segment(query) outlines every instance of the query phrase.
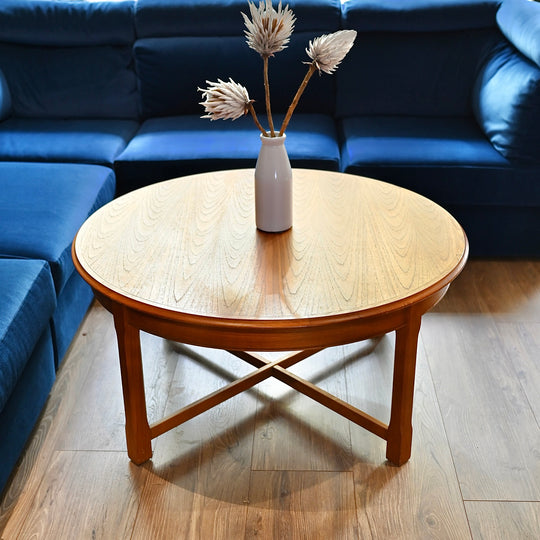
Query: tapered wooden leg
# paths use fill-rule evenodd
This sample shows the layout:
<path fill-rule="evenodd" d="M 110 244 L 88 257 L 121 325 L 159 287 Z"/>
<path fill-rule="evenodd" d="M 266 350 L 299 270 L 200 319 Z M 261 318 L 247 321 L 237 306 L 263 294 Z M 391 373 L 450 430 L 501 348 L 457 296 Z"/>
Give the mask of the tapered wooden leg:
<path fill-rule="evenodd" d="M 123 313 L 121 313 L 114 316 L 119 352 L 122 383 L 125 414 L 125 426 L 128 456 L 134 463 L 138 465 L 143 463 L 152 457 L 151 436 L 147 416 L 140 339 L 140 333 L 138 329 L 126 323 Z"/>
<path fill-rule="evenodd" d="M 407 325 L 396 331 L 396 338 L 392 396 L 391 415 L 388 430 L 386 458 L 397 466 L 404 464 L 410 458 L 412 441 L 412 417 L 417 347 L 421 320 L 421 316 L 411 317 Z"/>

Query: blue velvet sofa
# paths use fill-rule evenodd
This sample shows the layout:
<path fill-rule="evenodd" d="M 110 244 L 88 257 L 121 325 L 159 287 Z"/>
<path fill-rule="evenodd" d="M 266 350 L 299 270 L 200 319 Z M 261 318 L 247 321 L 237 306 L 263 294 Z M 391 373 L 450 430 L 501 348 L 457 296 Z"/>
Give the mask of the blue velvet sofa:
<path fill-rule="evenodd" d="M 0 11 L 0 305 L 0 490 L 4 487 L 47 398 L 59 365 L 93 297 L 74 269 L 69 252 L 74 234 L 88 215 L 117 195 L 160 180 L 192 173 L 225 168 L 254 167 L 260 138 L 251 118 L 213 122 L 203 119 L 198 90 L 208 80 L 232 78 L 247 87 L 263 118 L 262 60 L 246 45 L 241 11 L 248 12 L 245 0 L 1 0 Z M 313 76 L 287 131 L 287 148 L 293 167 L 308 167 L 348 172 L 379 178 L 420 192 L 452 211 L 468 232 L 473 256 L 540 256 L 540 3 L 523 0 L 289 0 L 298 20 L 289 47 L 269 61 L 273 108 L 277 125 L 305 73 L 305 48 L 311 38 L 343 28 L 358 30 L 356 44 L 334 75 Z"/>

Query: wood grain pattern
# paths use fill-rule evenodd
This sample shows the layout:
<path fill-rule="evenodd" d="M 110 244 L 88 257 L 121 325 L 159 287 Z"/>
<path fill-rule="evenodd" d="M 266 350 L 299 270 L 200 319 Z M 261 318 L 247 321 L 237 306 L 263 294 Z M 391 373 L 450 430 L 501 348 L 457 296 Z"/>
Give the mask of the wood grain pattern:
<path fill-rule="evenodd" d="M 419 349 L 413 421 L 414 433 L 411 460 L 401 467 L 383 465 L 384 445 L 377 442 L 374 436 L 351 425 L 351 436 L 354 452 L 357 457 L 353 468 L 359 525 L 366 538 L 379 539 L 423 538 L 460 539 L 469 538 L 468 524 L 440 412 L 437 405 L 437 399 L 430 376 L 424 349 L 421 342 Z M 370 400 L 373 413 L 383 417 L 389 414 L 389 391 L 383 392 L 378 388 L 388 388 L 392 377 L 392 356 L 394 335 L 387 335 L 372 354 L 363 361 L 351 363 L 347 368 L 347 379 L 351 402 Z"/>
<path fill-rule="evenodd" d="M 424 326 L 427 330 L 423 339 L 430 358 L 430 363 L 456 468 L 459 472 L 461 487 L 464 498 L 498 500 L 507 497 L 520 500 L 536 500 L 540 495 L 540 461 L 538 451 L 540 447 L 540 429 L 517 377 L 494 322 L 488 319 L 461 315 L 458 320 L 450 315 L 430 314 L 424 318 Z M 443 334 L 434 334 L 433 324 L 444 326 L 445 330 Z"/>
<path fill-rule="evenodd" d="M 345 540 L 354 540 L 360 537 L 355 516 L 354 494 L 352 490 L 351 473 L 277 471 L 273 472 L 260 471 L 253 473 L 245 538 L 286 539 L 311 538 L 316 539 L 338 538 Z"/>
<path fill-rule="evenodd" d="M 472 540 L 532 540 L 540 538 L 540 502 L 479 501 L 466 501 L 465 504 L 471 525 Z"/>
<path fill-rule="evenodd" d="M 138 539 L 161 538 L 214 538 L 219 539 L 242 538 L 246 520 L 246 502 L 249 495 L 249 487 L 256 402 L 254 392 L 246 392 L 218 406 L 157 439 L 152 463 L 145 466 L 146 479 L 133 537 Z M 168 357 L 176 360 L 176 369 L 171 379 L 166 413 L 188 404 L 234 380 L 236 374 L 245 375 L 251 368 L 223 351 L 210 351 L 200 348 L 168 344 Z M 197 385 L 188 383 L 197 380 Z"/>
<path fill-rule="evenodd" d="M 29 509 L 30 517 L 22 525 L 17 538 L 36 538 L 47 540 L 86 538 L 126 538 L 133 527 L 138 504 L 136 494 L 141 485 L 142 471 L 124 460 L 123 466 L 117 461 L 122 458 L 119 453 L 75 452 L 57 452 L 52 455 L 45 474 L 45 480 L 34 495 Z M 95 475 L 94 470 L 99 470 L 103 476 L 100 478 Z M 92 507 L 88 505 L 89 500 L 93 501 Z M 6 531 L 6 538 L 11 538 Z"/>
<path fill-rule="evenodd" d="M 506 352 L 508 360 L 512 363 L 518 379 L 536 418 L 540 420 L 540 371 L 538 368 L 540 356 L 540 323 L 534 323 L 533 322 L 513 324 L 499 323 L 497 327 Z"/>
<path fill-rule="evenodd" d="M 535 339 L 517 330 L 525 328 L 518 321 L 531 319 L 531 311 L 537 302 L 540 281 L 537 271 L 539 264 L 472 261 L 462 279 L 457 279 L 435 311 L 423 317 L 424 341 L 464 499 L 513 500 L 537 500 L 540 496 L 540 432 L 538 420 L 527 394 L 531 390 L 525 377 L 521 383 L 520 373 L 525 368 L 534 381 L 538 376 L 538 355 L 535 351 Z M 513 283 L 506 282 L 510 275 L 514 276 Z M 496 293 L 485 293 L 491 286 Z M 437 332 L 435 328 L 444 328 L 444 332 Z"/>
<path fill-rule="evenodd" d="M 294 224 L 291 230 L 277 235 L 258 232 L 254 226 L 253 170 L 210 173 L 163 182 L 123 196 L 96 212 L 77 235 L 74 254 L 89 277 L 114 292 L 145 304 L 188 314 L 231 319 L 255 319 L 264 320 L 313 318 L 370 309 L 412 296 L 436 284 L 460 267 L 466 251 L 466 241 L 460 226 L 451 216 L 429 200 L 395 186 L 355 176 L 319 171 L 294 170 Z"/>
<path fill-rule="evenodd" d="M 307 397 L 303 396 L 276 380 L 271 379 L 260 384 L 257 389 L 259 393 L 256 430 L 254 440 L 254 455 L 252 465 L 253 470 L 308 470 L 347 471 L 351 469 L 352 459 L 349 422 L 344 418 Z M 310 381 L 341 399 L 347 399 L 345 382 L 343 378 L 338 378 L 331 376 L 344 367 L 343 360 L 338 350 L 332 349 L 320 352 L 316 355 L 291 368 L 294 373 Z"/>

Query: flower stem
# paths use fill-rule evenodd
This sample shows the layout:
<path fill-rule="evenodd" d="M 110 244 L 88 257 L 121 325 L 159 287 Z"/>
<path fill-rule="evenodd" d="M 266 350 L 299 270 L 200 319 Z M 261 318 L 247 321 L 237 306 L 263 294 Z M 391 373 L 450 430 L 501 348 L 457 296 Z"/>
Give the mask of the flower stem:
<path fill-rule="evenodd" d="M 283 135 L 288 125 L 292 115 L 298 103 L 300 98 L 304 91 L 311 77 L 317 68 L 314 61 L 309 65 L 309 69 L 296 93 L 290 106 L 289 107 L 282 125 L 279 134 L 280 138 Z"/>
<path fill-rule="evenodd" d="M 250 101 L 247 106 L 251 114 L 256 125 L 263 135 L 264 136 L 268 137 L 270 135 L 266 131 L 262 126 L 259 121 L 254 108 L 252 103 L 254 102 Z"/>
<path fill-rule="evenodd" d="M 266 109 L 271 135 L 273 137 L 275 137 L 275 133 L 271 111 L 270 92 L 269 84 L 268 71 L 268 56 L 263 56 L 263 67 L 264 81 L 265 95 Z"/>

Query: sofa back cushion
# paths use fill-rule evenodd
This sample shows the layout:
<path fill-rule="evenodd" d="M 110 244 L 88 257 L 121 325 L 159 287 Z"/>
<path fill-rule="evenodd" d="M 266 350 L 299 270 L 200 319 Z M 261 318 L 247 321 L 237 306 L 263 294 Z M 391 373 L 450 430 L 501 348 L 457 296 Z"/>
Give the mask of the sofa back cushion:
<path fill-rule="evenodd" d="M 0 121 L 1 121 L 8 117 L 11 113 L 11 96 L 7 82 L 4 75 L 0 69 Z"/>
<path fill-rule="evenodd" d="M 143 117 L 170 116 L 181 114 L 205 114 L 199 103 L 202 99 L 197 87 L 205 88 L 207 80 L 211 81 L 232 79 L 246 87 L 263 122 L 264 112 L 263 62 L 259 55 L 246 44 L 245 27 L 241 13 L 249 14 L 249 7 L 246 0 L 137 0 L 135 17 L 138 40 L 134 49 L 138 74 L 140 78 L 141 106 Z M 336 31 L 340 28 L 341 14 L 341 0 L 287 0 L 282 5 L 289 4 L 296 17 L 295 28 L 288 47 L 269 59 L 269 73 L 272 110 L 277 113 L 286 111 L 307 70 L 303 62 L 310 61 L 305 51 L 310 40 L 322 34 Z M 298 112 L 333 113 L 335 106 L 335 76 L 324 75 L 313 77 L 299 104 Z M 274 9 L 279 4 L 274 0 Z"/>
<path fill-rule="evenodd" d="M 96 2 L 65 0 L 1 0 L 0 5 L 0 42 L 51 46 L 64 45 L 79 46 L 104 44 L 125 45 L 133 42 L 135 33 L 133 21 L 134 0 L 107 0 Z"/>
<path fill-rule="evenodd" d="M 248 0 L 137 0 L 135 7 L 136 30 L 138 38 L 176 36 L 243 36 L 244 24 L 241 13 L 249 15 Z M 311 31 L 332 32 L 340 28 L 341 0 L 282 0 L 282 6 L 288 5 L 296 17 L 295 32 Z M 273 0 L 273 5 L 276 9 L 279 0 Z M 252 0 L 257 7 L 260 0 Z"/>
<path fill-rule="evenodd" d="M 133 0 L 86 2 L 35 0 L 3 0 L 0 4 L 0 66 L 4 73 L 11 91 L 13 116 L 48 118 L 70 117 L 133 118 L 138 116 L 137 82 L 134 70 L 132 47 L 135 37 L 133 14 Z"/>
<path fill-rule="evenodd" d="M 496 149 L 507 159 L 540 164 L 540 67 L 521 54 L 510 43 L 501 43 L 494 51 L 479 73 L 473 92 L 473 105 L 475 115 L 484 132 Z"/>
<path fill-rule="evenodd" d="M 395 31 L 402 32 L 435 31 L 444 31 L 474 29 L 493 26 L 497 10 L 502 0 L 346 0 L 343 4 L 343 17 L 345 27 L 355 28 L 361 31 Z"/>
<path fill-rule="evenodd" d="M 208 81 L 227 80 L 231 79 L 247 88 L 250 98 L 255 100 L 255 107 L 264 124 L 264 107 L 263 62 L 259 55 L 247 46 L 244 38 L 239 36 L 211 37 L 188 37 L 149 38 L 138 40 L 135 46 L 136 65 L 139 74 L 143 117 L 168 116 L 183 114 L 205 114 L 201 104 L 202 97 L 197 88 L 205 88 Z M 269 60 L 269 74 L 272 110 L 276 112 L 285 112 L 308 69 L 302 62 L 309 60 L 304 50 L 310 40 L 316 36 L 313 32 L 293 35 L 288 47 Z M 313 77 L 298 106 L 298 112 L 333 113 L 335 100 L 335 77 L 327 75 Z"/>
<path fill-rule="evenodd" d="M 343 26 L 359 31 L 355 45 L 337 72 L 337 116 L 342 117 L 358 115 L 471 116 L 470 97 L 478 66 L 498 34 L 495 22 L 497 3 L 489 0 L 474 2 L 467 0 L 350 0 L 343 5 Z"/>

